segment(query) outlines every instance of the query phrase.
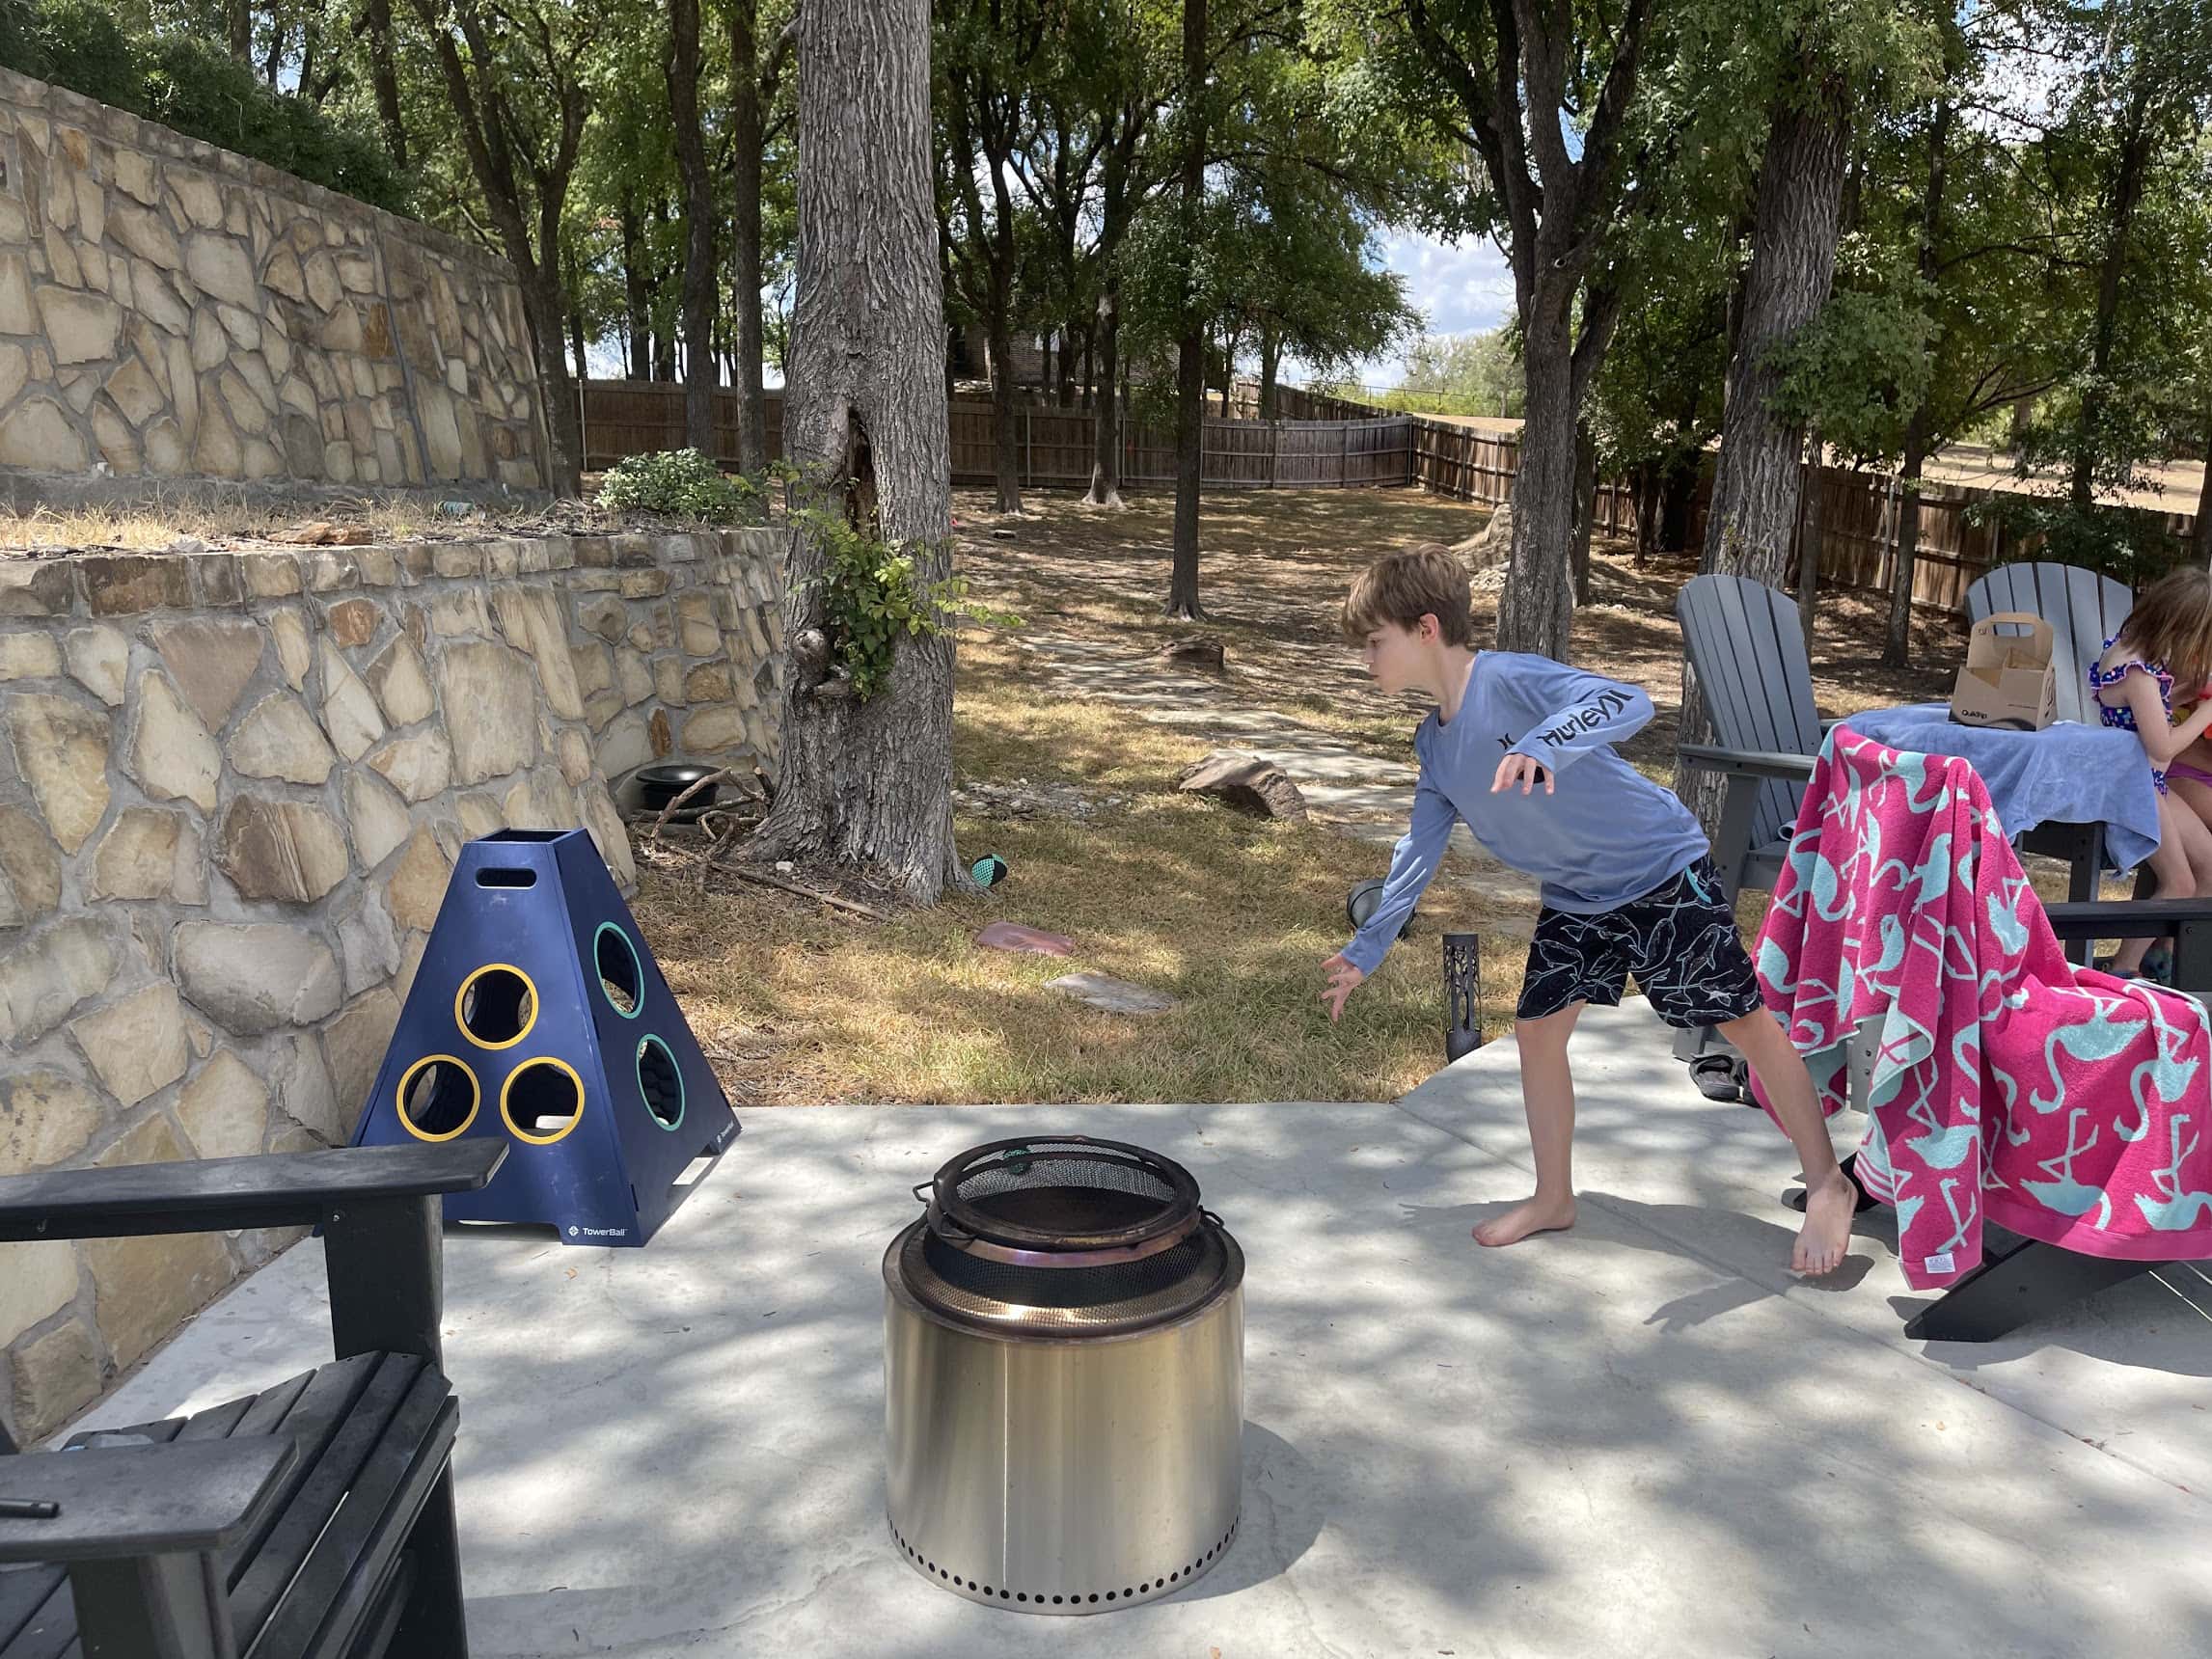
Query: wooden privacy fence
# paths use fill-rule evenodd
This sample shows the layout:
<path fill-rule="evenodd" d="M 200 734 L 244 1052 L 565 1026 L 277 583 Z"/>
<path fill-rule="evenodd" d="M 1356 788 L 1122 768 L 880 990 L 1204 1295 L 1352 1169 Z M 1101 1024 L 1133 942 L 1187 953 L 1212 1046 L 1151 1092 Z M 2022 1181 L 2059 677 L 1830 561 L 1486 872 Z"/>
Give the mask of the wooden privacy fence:
<path fill-rule="evenodd" d="M 1927 481 L 1910 498 L 1895 476 L 1830 467 L 1805 467 L 1796 536 L 1801 538 L 1816 521 L 1820 528 L 1820 585 L 1886 594 L 1891 590 L 1903 511 L 1918 511 L 1920 538 L 1912 574 L 1915 605 L 1963 614 L 1969 585 L 1991 568 L 2035 556 L 2013 541 L 2000 524 L 1982 521 L 1973 509 L 2003 492 Z M 1518 437 L 1413 418 L 1413 478 L 1435 494 L 1494 505 L 1507 501 L 1518 462 Z M 1638 517 L 1632 489 L 1624 481 L 1600 481 L 1593 510 L 1598 529 L 1609 535 L 1635 535 Z M 1689 518 L 1689 545 L 1702 546 L 1710 500 L 1712 468 L 1703 469 Z M 2190 514 L 2163 514 L 2168 531 L 2185 545 L 2196 522 Z"/>
<path fill-rule="evenodd" d="M 1278 392 L 1284 410 L 1343 418 L 1262 422 L 1210 417 L 1204 422 L 1202 481 L 1206 489 L 1371 487 L 1419 485 L 1447 498 L 1494 505 L 1507 501 L 1518 465 L 1519 438 L 1515 434 L 1378 410 L 1285 387 Z M 1891 476 L 1824 467 L 1806 469 L 1798 533 L 1817 520 L 1821 528 L 1820 570 L 1823 586 L 1888 593 L 1903 510 L 1918 511 L 1920 538 L 1914 572 L 1915 602 L 1941 611 L 1963 612 L 1967 587 L 1990 567 L 2034 555 L 2009 542 L 2001 526 L 1973 520 L 1972 508 L 1999 492 L 1925 481 L 1913 502 Z M 627 455 L 683 447 L 683 387 L 674 383 L 589 381 L 583 394 L 587 469 L 601 469 Z M 1017 417 L 1018 470 L 1023 486 L 1084 488 L 1089 482 L 1095 438 L 1092 413 L 1047 405 L 1022 408 Z M 994 418 L 990 404 L 957 399 L 949 405 L 952 479 L 957 484 L 991 484 L 997 474 Z M 1172 486 L 1176 473 L 1173 433 L 1126 423 L 1121 435 L 1122 481 L 1133 488 Z M 1602 480 L 1594 503 L 1597 525 L 1607 535 L 1634 535 L 1638 526 L 1633 491 L 1624 480 Z M 734 464 L 737 450 L 737 398 L 733 390 L 716 393 L 717 459 Z M 1709 465 L 1701 477 L 1687 528 L 1692 547 L 1702 544 L 1711 484 Z M 782 394 L 766 394 L 769 459 L 780 457 Z M 2185 543 L 2195 521 L 2189 514 L 2166 514 L 2168 530 Z"/>
<path fill-rule="evenodd" d="M 1203 427 L 1202 478 L 1205 488 L 1405 486 L 1413 478 L 1412 420 L 1401 415 L 1349 420 L 1264 422 L 1208 418 Z M 600 470 L 626 456 L 684 447 L 683 387 L 675 383 L 589 381 L 584 387 L 586 470 Z M 1025 406 L 1017 412 L 1018 476 L 1023 486 L 1085 488 L 1090 481 L 1096 438 L 1091 411 Z M 957 400 L 949 405 L 952 482 L 990 485 L 997 477 L 997 442 L 993 409 L 988 403 Z M 1125 422 L 1120 438 L 1122 482 L 1134 487 L 1171 485 L 1177 474 L 1173 432 Z M 731 389 L 716 392 L 717 460 L 734 465 L 737 457 L 737 395 Z M 781 457 L 782 393 L 765 394 L 769 460 Z"/>

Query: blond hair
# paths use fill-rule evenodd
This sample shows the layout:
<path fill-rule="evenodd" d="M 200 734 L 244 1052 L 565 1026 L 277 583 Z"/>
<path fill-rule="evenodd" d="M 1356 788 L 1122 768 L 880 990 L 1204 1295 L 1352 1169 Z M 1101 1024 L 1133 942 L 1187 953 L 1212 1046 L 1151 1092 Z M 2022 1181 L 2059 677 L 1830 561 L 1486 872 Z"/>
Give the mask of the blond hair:
<path fill-rule="evenodd" d="M 2212 676 L 2212 572 L 2193 566 L 2173 570 L 2143 592 L 2121 628 L 2119 639 L 2150 663 L 2159 664 L 2171 677 L 2177 694 L 2193 696 Z"/>
<path fill-rule="evenodd" d="M 1463 647 L 1474 642 L 1468 575 L 1455 555 L 1441 543 L 1418 544 L 1375 559 L 1355 579 L 1344 604 L 1342 624 L 1346 635 L 1353 643 L 1364 643 L 1370 633 L 1386 622 L 1412 632 L 1424 615 L 1434 615 L 1443 643 Z"/>

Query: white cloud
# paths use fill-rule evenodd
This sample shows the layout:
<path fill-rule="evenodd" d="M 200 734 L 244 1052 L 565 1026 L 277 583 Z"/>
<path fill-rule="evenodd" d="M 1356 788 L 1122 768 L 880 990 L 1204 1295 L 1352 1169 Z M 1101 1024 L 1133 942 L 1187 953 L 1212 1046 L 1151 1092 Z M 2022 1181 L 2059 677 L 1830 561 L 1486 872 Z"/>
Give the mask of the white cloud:
<path fill-rule="evenodd" d="M 1407 299 L 1424 315 L 1427 333 L 1455 334 L 1487 331 L 1502 325 L 1512 313 L 1516 298 L 1511 267 L 1499 250 L 1487 239 L 1469 237 L 1451 243 L 1416 233 L 1391 233 L 1382 238 L 1380 263 L 1406 277 Z M 1349 377 L 1374 387 L 1394 386 L 1404 379 L 1405 365 L 1402 356 L 1361 364 Z M 1308 378 L 1304 365 L 1286 365 L 1285 377 L 1297 380 Z"/>

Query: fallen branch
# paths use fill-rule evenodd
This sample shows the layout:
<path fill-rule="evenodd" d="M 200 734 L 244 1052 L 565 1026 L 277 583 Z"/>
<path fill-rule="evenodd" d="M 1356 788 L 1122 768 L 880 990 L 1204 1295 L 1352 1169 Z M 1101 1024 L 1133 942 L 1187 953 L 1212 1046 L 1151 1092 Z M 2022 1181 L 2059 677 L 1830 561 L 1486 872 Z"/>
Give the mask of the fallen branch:
<path fill-rule="evenodd" d="M 777 875 L 741 865 L 730 865 L 725 872 L 740 880 L 800 896 L 883 923 L 888 923 L 896 919 L 889 913 L 860 902 L 818 890 Z"/>
<path fill-rule="evenodd" d="M 696 780 L 683 790 L 661 809 L 648 839 L 657 843 L 671 814 L 702 789 L 726 781 L 735 781 L 735 775 L 730 768 L 722 768 Z"/>

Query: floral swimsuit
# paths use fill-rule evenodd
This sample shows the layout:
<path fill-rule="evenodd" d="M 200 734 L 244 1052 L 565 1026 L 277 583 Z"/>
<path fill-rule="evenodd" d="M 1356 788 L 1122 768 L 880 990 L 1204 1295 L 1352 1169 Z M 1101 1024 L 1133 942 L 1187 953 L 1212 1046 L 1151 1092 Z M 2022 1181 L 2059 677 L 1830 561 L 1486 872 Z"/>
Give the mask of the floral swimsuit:
<path fill-rule="evenodd" d="M 2142 671 L 2152 676 L 2158 687 L 2161 705 L 2171 723 L 2173 678 L 2164 666 L 2133 659 L 2104 669 L 2092 664 L 2088 670 L 2088 681 L 2094 694 L 2118 684 L 2131 672 Z M 2167 793 L 2169 773 L 2212 786 L 2212 774 L 2177 760 L 2163 770 L 2153 765 L 2152 776 L 2159 794 Z M 2116 708 L 2103 702 L 2100 694 L 2097 699 L 2102 723 L 2108 727 L 2138 730 L 2133 709 L 2123 704 Z M 2100 660 L 2118 639 L 2117 634 L 2106 640 L 2099 654 Z"/>

